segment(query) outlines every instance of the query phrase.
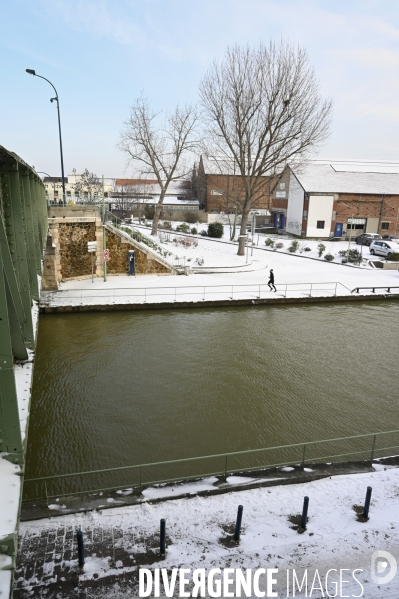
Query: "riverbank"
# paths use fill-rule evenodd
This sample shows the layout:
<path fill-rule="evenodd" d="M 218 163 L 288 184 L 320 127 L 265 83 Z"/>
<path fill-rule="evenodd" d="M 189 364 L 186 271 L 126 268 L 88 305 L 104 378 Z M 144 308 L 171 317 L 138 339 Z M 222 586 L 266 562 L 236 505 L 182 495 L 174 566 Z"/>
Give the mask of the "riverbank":
<path fill-rule="evenodd" d="M 21 524 L 19 561 L 16 576 L 15 599 L 22 599 L 29 593 L 38 596 L 56 596 L 60 599 L 77 597 L 84 593 L 93 598 L 123 599 L 138 596 L 138 577 L 140 569 L 167 568 L 169 576 L 172 568 L 187 568 L 189 572 L 202 567 L 207 574 L 213 568 L 228 569 L 242 569 L 275 568 L 276 583 L 273 588 L 279 597 L 334 596 L 337 582 L 340 596 L 361 596 L 370 599 L 397 598 L 399 587 L 394 565 L 399 541 L 399 504 L 394 492 L 399 484 L 399 468 L 376 463 L 372 472 L 337 476 L 291 486 L 279 486 L 231 492 L 218 496 L 185 498 L 81 514 L 67 515 Z M 82 571 L 77 567 L 76 533 L 80 528 L 83 533 L 87 561 Z M 298 531 L 298 522 L 302 509 L 304 495 L 309 497 L 308 523 L 305 532 Z M 373 488 L 369 520 L 359 517 L 368 485 Z M 238 504 L 244 506 L 240 542 L 235 542 L 233 536 Z M 166 517 L 166 556 L 161 556 L 159 550 L 159 521 Z M 377 569 L 372 562 L 377 550 L 390 551 L 389 563 Z M 307 585 L 293 593 L 293 570 L 301 582 L 307 571 Z M 392 577 L 384 584 L 382 577 L 390 573 Z M 179 597 L 178 585 L 170 596 Z"/>

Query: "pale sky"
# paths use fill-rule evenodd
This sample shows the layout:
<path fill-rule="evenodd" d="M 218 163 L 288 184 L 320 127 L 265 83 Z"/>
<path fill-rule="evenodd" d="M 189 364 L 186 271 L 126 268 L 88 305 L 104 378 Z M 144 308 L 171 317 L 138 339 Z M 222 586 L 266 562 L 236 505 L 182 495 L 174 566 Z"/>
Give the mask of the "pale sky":
<path fill-rule="evenodd" d="M 320 82 L 322 94 L 334 100 L 333 133 L 318 157 L 399 161 L 399 0 L 152 0 L 13 0 L 1 4 L 0 64 L 1 80 L 0 144 L 15 152 L 39 171 L 45 171 L 54 176 L 60 174 L 60 166 L 56 106 L 48 101 L 54 95 L 52 88 L 44 81 L 26 74 L 25 69 L 30 68 L 52 81 L 59 93 L 66 174 L 87 168 L 99 175 L 114 177 L 131 174 L 125 167 L 125 158 L 115 148 L 123 122 L 128 117 L 130 105 L 143 91 L 156 110 L 168 110 L 178 103 L 196 103 L 199 81 L 213 58 L 222 56 L 227 46 L 235 43 L 254 44 L 280 38 L 305 46 Z"/>

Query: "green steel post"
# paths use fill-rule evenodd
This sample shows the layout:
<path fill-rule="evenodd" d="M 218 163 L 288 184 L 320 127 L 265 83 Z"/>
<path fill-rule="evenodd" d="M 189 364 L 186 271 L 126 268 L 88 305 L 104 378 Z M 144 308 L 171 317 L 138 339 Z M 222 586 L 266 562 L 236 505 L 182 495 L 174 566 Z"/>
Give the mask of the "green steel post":
<path fill-rule="evenodd" d="M 32 304 L 28 266 L 28 262 L 24 221 L 24 217 L 20 189 L 18 164 L 16 160 L 9 170 L 9 183 L 11 210 L 10 222 L 12 222 L 13 228 L 13 248 L 11 252 L 19 286 L 20 293 L 25 314 L 25 321 L 23 324 L 23 330 L 27 347 L 34 349 L 34 335 L 31 309 Z"/>
<path fill-rule="evenodd" d="M 7 304 L 10 324 L 11 343 L 13 353 L 17 359 L 24 360 L 28 358 L 23 331 L 23 327 L 25 320 L 25 314 L 21 299 L 20 292 L 16 275 L 12 262 L 10 251 L 7 241 L 7 238 L 3 218 L 0 214 L 0 247 L 2 255 L 1 266 L 3 270 Z"/>
<path fill-rule="evenodd" d="M 36 251 L 35 252 L 35 259 L 36 271 L 37 275 L 41 275 L 41 263 L 42 255 L 40 251 L 39 225 L 38 204 L 36 196 L 36 188 L 34 180 L 34 176 L 31 171 L 29 174 L 29 183 L 31 203 L 31 210 L 33 226 L 33 232 Z"/>
<path fill-rule="evenodd" d="M 25 224 L 27 237 L 28 259 L 28 263 L 30 282 L 31 294 L 33 299 L 37 301 L 39 300 L 39 293 L 37 271 L 37 260 L 36 255 L 39 249 L 37 248 L 34 233 L 34 224 L 31 205 L 31 191 L 29 177 L 29 173 L 27 168 L 20 168 L 20 177 L 22 192 L 22 196 L 24 201 L 25 211 Z"/>
<path fill-rule="evenodd" d="M 12 346 L 11 341 L 11 328 L 13 325 L 9 318 L 8 302 L 7 298 L 6 285 L 3 268 L 2 252 L 0 247 L 0 451 L 13 454 L 6 458 L 16 463 L 22 463 L 23 459 L 23 448 L 18 409 L 17 397 L 14 372 L 14 363 Z"/>

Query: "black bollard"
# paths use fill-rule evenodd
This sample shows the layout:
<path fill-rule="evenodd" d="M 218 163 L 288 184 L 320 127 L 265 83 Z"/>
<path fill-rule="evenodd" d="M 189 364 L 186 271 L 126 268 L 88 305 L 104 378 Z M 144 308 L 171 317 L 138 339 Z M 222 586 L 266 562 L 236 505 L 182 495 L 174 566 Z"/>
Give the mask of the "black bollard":
<path fill-rule="evenodd" d="M 363 513 L 363 517 L 366 518 L 368 518 L 371 499 L 372 487 L 368 486 L 367 489 L 364 507 Z"/>
<path fill-rule="evenodd" d="M 77 533 L 78 556 L 78 563 L 80 567 L 83 567 L 85 562 L 84 557 L 84 551 L 83 534 L 81 530 L 78 530 Z"/>
<path fill-rule="evenodd" d="M 306 528 L 307 522 L 307 518 L 309 501 L 309 497 L 307 496 L 304 497 L 302 516 L 301 521 L 301 527 L 304 531 Z"/>
<path fill-rule="evenodd" d="M 238 509 L 236 523 L 234 538 L 237 543 L 240 539 L 241 526 L 242 520 L 243 506 L 239 504 Z"/>
<path fill-rule="evenodd" d="M 161 555 L 165 555 L 166 549 L 166 520 L 161 518 L 160 523 L 160 553 Z"/>

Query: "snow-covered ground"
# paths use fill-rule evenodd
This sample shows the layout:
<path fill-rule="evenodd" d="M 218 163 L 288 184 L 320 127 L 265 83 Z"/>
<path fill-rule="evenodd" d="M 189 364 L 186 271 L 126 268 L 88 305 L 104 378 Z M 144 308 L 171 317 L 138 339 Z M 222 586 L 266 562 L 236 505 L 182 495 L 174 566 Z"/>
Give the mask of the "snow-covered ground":
<path fill-rule="evenodd" d="M 237 244 L 199 237 L 197 247 L 185 248 L 181 246 L 176 247 L 172 240 L 161 245 L 185 257 L 188 265 L 194 266 L 198 258 L 204 258 L 203 271 L 189 276 L 165 276 L 149 275 L 133 277 L 125 276 L 108 276 L 106 283 L 100 276 L 92 283 L 90 278 L 61 283 L 59 292 L 42 293 L 42 303 L 49 306 L 157 302 L 194 301 L 226 299 L 249 299 L 275 297 L 289 297 L 349 295 L 355 287 L 384 287 L 375 293 L 385 295 L 388 287 L 398 287 L 395 292 L 399 291 L 399 271 L 372 268 L 366 259 L 361 266 L 341 264 L 338 252 L 343 249 L 348 249 L 348 242 L 331 242 L 326 251 L 334 252 L 338 259 L 332 263 L 317 257 L 317 241 L 307 241 L 305 245 L 311 247 L 311 251 L 293 254 L 287 251 L 291 240 L 281 238 L 286 247 L 281 251 L 267 248 L 264 243 L 249 250 L 248 257 L 237 257 Z M 272 293 L 267 286 L 268 275 L 271 267 L 274 271 L 277 293 Z M 369 249 L 363 246 L 363 256 L 370 259 Z M 360 291 L 361 295 L 372 295 L 372 289 Z"/>
<path fill-rule="evenodd" d="M 223 569 L 231 569 L 227 575 L 234 580 L 234 569 L 276 569 L 272 576 L 278 582 L 272 587 L 278 597 L 364 597 L 370 599 L 399 597 L 399 575 L 396 571 L 396 562 L 399 558 L 399 468 L 375 464 L 374 472 L 331 477 L 307 483 L 246 490 L 208 497 L 195 497 L 112 509 L 75 515 L 57 516 L 49 519 L 21 523 L 21 534 L 37 535 L 48 529 L 71 526 L 84 532 L 94 527 L 102 529 L 103 537 L 109 529 L 120 527 L 123 533 L 133 530 L 134 540 L 130 550 L 132 565 L 111 564 L 111 558 L 87 555 L 84 571 L 78 575 L 82 580 L 130 573 L 130 580 L 136 579 L 139 567 L 149 569 L 166 568 L 170 579 L 172 568 L 187 568 L 186 576 L 190 581 L 193 570 L 203 567 L 207 575 L 212 568 L 222 569 L 222 574 L 216 572 L 216 579 L 223 577 Z M 166 518 L 166 532 L 169 540 L 165 559 L 160 562 L 157 547 L 160 518 Z M 293 520 L 301 513 L 304 496 L 310 497 L 307 530 L 301 534 L 295 529 Z M 354 506 L 363 506 L 368 485 L 373 487 L 369 521 L 359 521 Z M 241 541 L 236 544 L 232 538 L 238 505 L 243 505 Z M 294 570 L 300 585 L 307 571 L 307 585 L 293 593 Z M 22 582 L 28 590 L 35 581 L 28 579 Z M 262 573 L 259 588 L 264 589 L 266 576 Z M 179 576 L 173 597 L 184 596 L 178 592 Z M 78 565 L 69 561 L 63 565 L 67 567 Z M 212 596 L 239 596 L 226 593 Z M 260 596 L 252 588 L 251 597 Z M 139 597 L 134 591 L 131 597 Z"/>

